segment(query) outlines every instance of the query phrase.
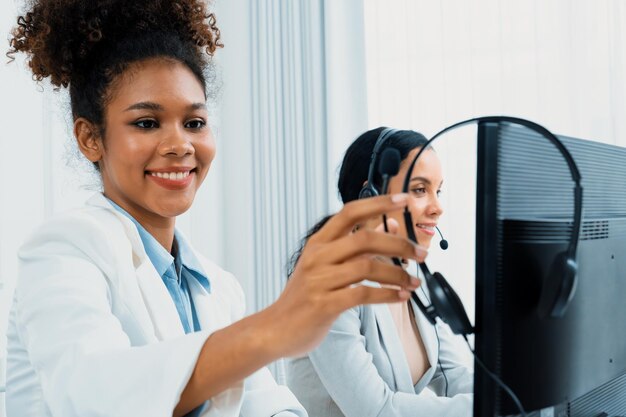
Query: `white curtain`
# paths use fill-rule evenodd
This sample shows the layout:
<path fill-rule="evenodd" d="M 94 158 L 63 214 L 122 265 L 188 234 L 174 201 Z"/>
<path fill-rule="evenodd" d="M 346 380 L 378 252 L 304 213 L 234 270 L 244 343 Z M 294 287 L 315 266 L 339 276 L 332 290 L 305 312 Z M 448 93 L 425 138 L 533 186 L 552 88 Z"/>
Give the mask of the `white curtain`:
<path fill-rule="evenodd" d="M 338 209 L 335 171 L 346 144 L 366 128 L 365 80 L 362 7 L 359 1 L 331 2 L 320 1 L 297 2 L 282 0 L 237 0 L 219 4 L 218 15 L 222 22 L 225 48 L 221 56 L 224 86 L 221 103 L 219 151 L 224 160 L 239 162 L 224 167 L 224 216 L 226 226 L 225 241 L 225 264 L 242 280 L 249 296 L 249 311 L 259 310 L 277 299 L 285 281 L 285 267 L 301 236 L 322 216 Z"/>
<path fill-rule="evenodd" d="M 362 30 L 362 7 L 358 1 L 335 2 L 318 0 L 303 2 L 283 0 L 237 1 L 219 4 L 226 47 L 221 57 L 224 85 L 220 118 L 220 152 L 229 165 L 223 164 L 223 202 L 225 266 L 239 277 L 248 295 L 249 312 L 258 311 L 276 300 L 285 285 L 287 264 L 301 237 L 320 217 L 338 209 L 335 171 L 345 144 L 366 128 L 364 53 Z M 284 379 L 282 365 L 270 367 L 280 382 Z"/>
<path fill-rule="evenodd" d="M 326 130 L 323 13 L 323 3 L 318 1 L 304 2 L 274 1 L 252 1 L 252 73 L 253 110 L 251 143 L 252 157 L 253 234 L 255 245 L 254 259 L 256 283 L 255 299 L 257 309 L 265 307 L 276 299 L 285 283 L 285 266 L 294 243 L 313 222 L 328 211 L 328 197 L 325 185 L 328 174 Z"/>

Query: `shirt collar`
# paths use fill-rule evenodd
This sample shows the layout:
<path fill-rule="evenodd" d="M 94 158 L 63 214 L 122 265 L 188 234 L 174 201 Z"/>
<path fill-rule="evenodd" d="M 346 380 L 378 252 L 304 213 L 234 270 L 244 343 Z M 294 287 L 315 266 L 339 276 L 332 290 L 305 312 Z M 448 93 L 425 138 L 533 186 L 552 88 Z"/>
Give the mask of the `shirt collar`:
<path fill-rule="evenodd" d="M 200 262 L 191 247 L 186 240 L 178 230 L 175 230 L 175 237 L 178 247 L 178 257 L 183 267 L 191 272 L 194 276 L 205 289 L 210 293 L 210 284 L 207 276 L 202 267 Z"/>
<path fill-rule="evenodd" d="M 107 198 L 107 199 L 115 209 L 126 216 L 135 224 L 145 249 L 146 253 L 158 274 L 162 277 L 173 264 L 176 270 L 180 270 L 181 266 L 188 270 L 209 293 L 210 291 L 210 283 L 199 261 L 187 241 L 178 230 L 175 230 L 175 236 L 178 252 L 178 258 L 176 263 L 174 258 L 149 232 L 126 211 L 114 202 Z"/>

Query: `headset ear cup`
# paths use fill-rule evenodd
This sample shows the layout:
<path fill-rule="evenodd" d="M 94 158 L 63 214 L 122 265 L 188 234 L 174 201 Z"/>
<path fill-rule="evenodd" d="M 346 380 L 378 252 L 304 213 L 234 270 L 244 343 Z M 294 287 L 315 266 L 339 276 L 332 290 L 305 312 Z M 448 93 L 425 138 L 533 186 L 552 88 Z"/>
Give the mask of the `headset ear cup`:
<path fill-rule="evenodd" d="M 558 254 L 553 262 L 548 275 L 544 280 L 537 309 L 538 313 L 541 318 L 559 318 L 563 316 L 575 293 L 577 285 L 577 273 L 578 267 L 576 261 L 570 257 L 565 251 Z"/>
<path fill-rule="evenodd" d="M 449 325 L 451 329 L 455 334 L 466 335 L 473 333 L 473 328 L 461 301 L 459 297 L 443 276 L 438 272 L 434 272 L 427 281 L 428 288 L 431 296 L 431 301 L 435 308 L 440 318 Z"/>
<path fill-rule="evenodd" d="M 564 262 L 562 269 L 563 269 L 563 278 L 561 286 L 561 290 L 553 308 L 552 315 L 554 317 L 562 317 L 574 296 L 577 288 L 578 280 L 577 278 L 578 266 L 576 261 L 568 256 L 566 256 Z"/>
<path fill-rule="evenodd" d="M 370 197 L 377 196 L 378 194 L 376 190 L 371 186 L 367 185 L 363 187 L 359 193 L 359 199 L 369 198 Z"/>

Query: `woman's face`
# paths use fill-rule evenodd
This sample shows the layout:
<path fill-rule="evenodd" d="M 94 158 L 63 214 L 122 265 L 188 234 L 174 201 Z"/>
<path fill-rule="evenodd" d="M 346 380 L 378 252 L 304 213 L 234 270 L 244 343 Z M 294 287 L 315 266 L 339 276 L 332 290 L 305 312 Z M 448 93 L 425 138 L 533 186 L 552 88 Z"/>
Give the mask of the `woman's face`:
<path fill-rule="evenodd" d="M 418 244 L 424 247 L 430 247 L 431 241 L 436 232 L 434 228 L 443 212 L 439 199 L 439 195 L 443 182 L 441 166 L 439 159 L 434 151 L 426 150 L 420 156 L 410 176 L 409 191 L 411 198 L 409 207 Z M 399 173 L 390 180 L 388 192 L 392 194 L 402 192 L 403 182 L 412 161 L 420 150 L 415 148 L 401 163 Z M 404 223 L 403 210 L 394 212 L 389 213 L 388 217 L 394 218 L 400 226 L 399 232 L 402 236 L 407 237 Z"/>
<path fill-rule="evenodd" d="M 102 143 L 102 154 L 98 161 L 103 182 L 105 195 L 129 212 L 138 221 L 158 224 L 162 220 L 171 220 L 188 209 L 193 202 L 196 192 L 206 176 L 215 154 L 214 138 L 208 124 L 208 115 L 203 87 L 188 67 L 176 61 L 161 59 L 151 59 L 134 64 L 114 81 L 111 87 L 110 98 L 105 108 L 105 133 Z"/>

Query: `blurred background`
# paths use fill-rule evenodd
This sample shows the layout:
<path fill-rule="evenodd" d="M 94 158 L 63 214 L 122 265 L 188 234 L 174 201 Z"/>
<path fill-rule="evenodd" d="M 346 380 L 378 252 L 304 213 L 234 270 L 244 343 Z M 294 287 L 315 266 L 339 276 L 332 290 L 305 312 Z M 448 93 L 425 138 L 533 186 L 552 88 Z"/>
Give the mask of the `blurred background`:
<path fill-rule="evenodd" d="M 217 52 L 221 89 L 212 109 L 212 126 L 217 137 L 218 155 L 191 211 L 180 217 L 179 226 L 201 252 L 237 275 L 247 295 L 249 313 L 257 311 L 275 300 L 285 283 L 287 262 L 303 234 L 317 219 L 341 207 L 336 191 L 337 169 L 347 146 L 363 131 L 379 126 L 418 130 L 428 137 L 451 123 L 474 116 L 505 113 L 539 122 L 555 133 L 626 146 L 626 3 L 620 0 L 565 0 L 512 2 L 503 0 L 362 0 L 218 0 L 213 3 L 225 48 Z M 81 204 L 98 186 L 97 179 L 75 153 L 66 91 L 55 92 L 47 83 L 34 83 L 21 55 L 13 64 L 0 63 L 0 336 L 0 386 L 4 385 L 6 323 L 17 272 L 16 249 L 35 227 L 53 214 Z M 429 257 L 431 269 L 442 271 L 460 294 L 472 318 L 474 310 L 475 129 L 466 128 L 435 144 L 444 168 L 442 232 L 450 242 L 450 250 L 443 252 L 434 238 Z M 5 40 L 25 2 L 13 0 L 0 2 L 0 32 Z M 283 368 L 272 367 L 280 381 Z M 0 417 L 5 399 L 0 391 Z"/>

